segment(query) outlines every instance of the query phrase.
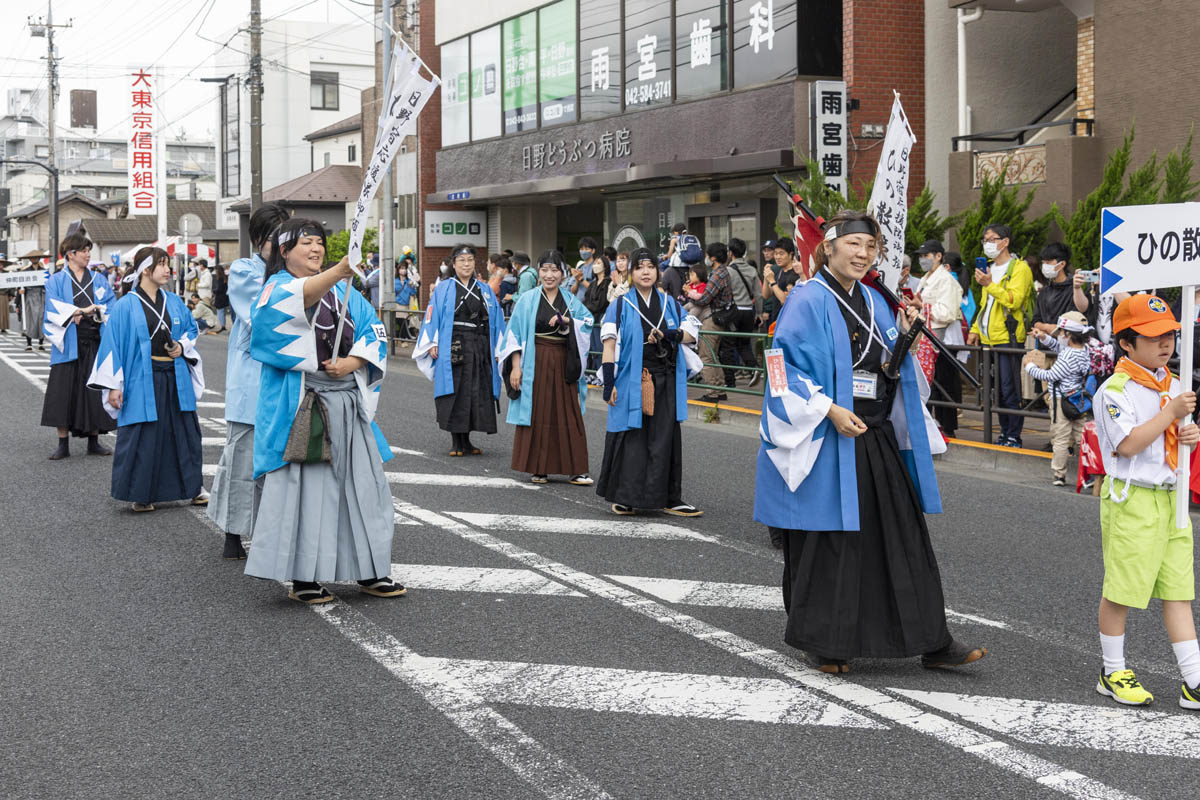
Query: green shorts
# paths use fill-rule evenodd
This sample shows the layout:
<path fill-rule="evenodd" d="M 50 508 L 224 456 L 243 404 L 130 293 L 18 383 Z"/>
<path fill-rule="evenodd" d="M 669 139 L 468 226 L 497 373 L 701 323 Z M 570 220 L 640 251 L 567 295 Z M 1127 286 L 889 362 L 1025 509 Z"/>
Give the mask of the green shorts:
<path fill-rule="evenodd" d="M 1117 503 L 1108 498 L 1111 478 L 1105 478 L 1101 493 L 1101 525 L 1104 568 L 1103 597 L 1114 603 L 1145 610 L 1151 598 L 1172 601 L 1192 601 L 1195 597 L 1195 581 L 1193 569 L 1193 533 L 1190 519 L 1187 528 L 1181 529 L 1175 527 L 1175 509 L 1176 493 L 1131 485 L 1125 503 Z M 1124 481 L 1117 481 L 1118 494 L 1124 487 Z"/>

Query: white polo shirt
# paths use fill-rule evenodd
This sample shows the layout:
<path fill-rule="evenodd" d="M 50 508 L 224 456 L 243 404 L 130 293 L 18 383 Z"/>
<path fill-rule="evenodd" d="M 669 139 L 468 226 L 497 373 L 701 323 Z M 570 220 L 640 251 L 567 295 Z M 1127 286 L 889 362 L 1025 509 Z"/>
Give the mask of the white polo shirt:
<path fill-rule="evenodd" d="M 1110 389 L 1111 377 L 1097 393 L 1094 408 L 1099 443 L 1105 471 L 1116 482 L 1130 480 L 1149 485 L 1174 485 L 1177 476 L 1166 462 L 1165 447 L 1165 434 L 1156 438 L 1148 448 L 1130 458 L 1117 455 L 1116 449 L 1134 428 L 1149 421 L 1161 411 L 1160 395 L 1156 390 L 1142 386 L 1130 379 L 1126 382 L 1123 390 L 1119 392 Z M 1171 382 L 1170 397 L 1181 394 L 1181 382 L 1175 377 Z M 1154 376 L 1160 380 L 1166 375 L 1166 369 L 1160 368 Z"/>

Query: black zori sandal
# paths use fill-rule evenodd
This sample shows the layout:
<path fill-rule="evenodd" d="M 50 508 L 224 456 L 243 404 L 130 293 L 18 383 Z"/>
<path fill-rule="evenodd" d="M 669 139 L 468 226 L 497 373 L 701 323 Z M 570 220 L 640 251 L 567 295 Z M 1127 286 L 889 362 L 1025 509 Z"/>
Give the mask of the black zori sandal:
<path fill-rule="evenodd" d="M 242 544 L 241 538 L 238 534 L 226 533 L 224 543 L 222 556 L 224 559 L 239 560 L 243 560 L 247 558 L 247 554 Z"/>
<path fill-rule="evenodd" d="M 294 581 L 292 590 L 288 594 L 289 598 L 305 604 L 319 604 L 331 602 L 334 598 L 325 588 L 318 583 Z"/>
<path fill-rule="evenodd" d="M 396 582 L 390 577 L 384 577 L 382 578 L 374 578 L 363 581 L 357 581 L 360 587 L 360 591 L 378 597 L 394 597 L 406 594 L 406 588 L 402 585 Z"/>

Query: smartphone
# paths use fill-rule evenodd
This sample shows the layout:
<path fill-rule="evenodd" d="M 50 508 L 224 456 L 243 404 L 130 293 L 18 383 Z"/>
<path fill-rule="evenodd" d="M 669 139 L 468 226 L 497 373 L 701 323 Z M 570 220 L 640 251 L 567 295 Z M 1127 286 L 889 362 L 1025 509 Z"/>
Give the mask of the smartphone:
<path fill-rule="evenodd" d="M 984 272 L 988 272 L 988 261 L 986 257 L 982 256 L 975 257 L 975 266 L 976 270 Z"/>
<path fill-rule="evenodd" d="M 1077 272 L 1082 278 L 1084 284 L 1092 284 L 1099 283 L 1100 279 L 1100 271 L 1098 270 L 1078 270 Z"/>

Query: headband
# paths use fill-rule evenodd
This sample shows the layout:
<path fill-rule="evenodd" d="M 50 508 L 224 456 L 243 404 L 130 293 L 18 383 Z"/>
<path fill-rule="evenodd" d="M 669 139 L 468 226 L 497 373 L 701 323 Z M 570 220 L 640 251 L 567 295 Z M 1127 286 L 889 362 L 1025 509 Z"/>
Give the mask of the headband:
<path fill-rule="evenodd" d="M 143 271 L 154 263 L 154 254 L 152 253 L 144 258 L 138 265 L 135 271 L 126 275 L 122 279 L 122 283 L 132 283 L 138 280 Z"/>
<path fill-rule="evenodd" d="M 323 232 L 310 226 L 304 226 L 294 231 L 282 231 L 277 236 L 278 243 L 281 247 L 293 239 L 297 239 L 307 236 L 323 236 Z"/>
<path fill-rule="evenodd" d="M 538 266 L 539 268 L 544 265 L 549 265 L 558 268 L 563 274 L 567 274 L 569 271 L 565 261 L 555 262 L 550 260 L 540 261 Z"/>
<path fill-rule="evenodd" d="M 824 241 L 830 241 L 850 234 L 861 233 L 869 235 L 873 237 L 877 236 L 876 232 L 868 221 L 864 220 L 852 220 L 836 225 L 832 225 L 825 231 Z"/>
<path fill-rule="evenodd" d="M 475 256 L 474 248 L 465 246 L 454 250 L 451 254 L 451 259 L 452 261 L 460 255 L 468 255 Z"/>
<path fill-rule="evenodd" d="M 653 262 L 657 267 L 657 262 L 653 257 L 648 248 L 637 248 L 630 255 L 630 261 L 631 267 L 635 267 L 640 264 L 641 261 L 646 260 Z"/>

